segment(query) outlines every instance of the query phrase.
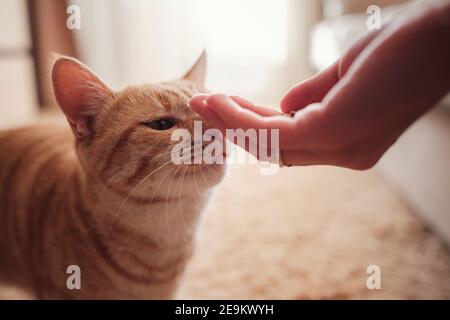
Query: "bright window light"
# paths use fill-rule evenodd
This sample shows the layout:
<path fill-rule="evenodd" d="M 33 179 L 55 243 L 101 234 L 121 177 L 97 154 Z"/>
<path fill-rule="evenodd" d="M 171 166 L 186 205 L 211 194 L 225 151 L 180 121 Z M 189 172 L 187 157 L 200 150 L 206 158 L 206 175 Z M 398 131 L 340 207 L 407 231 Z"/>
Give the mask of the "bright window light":
<path fill-rule="evenodd" d="M 196 20 L 200 22 L 204 35 L 207 48 L 210 53 L 224 61 L 263 63 L 270 65 L 283 63 L 287 57 L 288 15 L 288 0 L 213 0 L 197 0 L 198 5 L 195 10 Z"/>

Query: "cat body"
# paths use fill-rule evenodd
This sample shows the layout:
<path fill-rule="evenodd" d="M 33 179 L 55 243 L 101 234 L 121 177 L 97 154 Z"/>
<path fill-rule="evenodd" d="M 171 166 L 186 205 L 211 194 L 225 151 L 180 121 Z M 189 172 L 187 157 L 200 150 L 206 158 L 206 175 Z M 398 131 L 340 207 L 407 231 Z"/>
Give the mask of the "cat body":
<path fill-rule="evenodd" d="M 212 187 L 220 182 L 224 173 L 224 165 L 173 165 L 170 153 L 174 144 L 170 137 L 173 129 L 181 127 L 192 132 L 194 120 L 200 120 L 187 105 L 190 96 L 201 91 L 202 84 L 198 82 L 199 69 L 204 69 L 204 55 L 183 79 L 159 84 L 130 87 L 114 93 L 86 67 L 71 58 L 60 58 L 53 67 L 53 82 L 56 98 L 71 127 L 56 125 L 39 125 L 0 132 L 0 282 L 15 285 L 29 290 L 39 299 L 165 299 L 174 297 L 184 270 L 194 248 L 196 230 L 203 209 L 210 195 Z M 74 271 L 82 288 L 71 288 Z"/>

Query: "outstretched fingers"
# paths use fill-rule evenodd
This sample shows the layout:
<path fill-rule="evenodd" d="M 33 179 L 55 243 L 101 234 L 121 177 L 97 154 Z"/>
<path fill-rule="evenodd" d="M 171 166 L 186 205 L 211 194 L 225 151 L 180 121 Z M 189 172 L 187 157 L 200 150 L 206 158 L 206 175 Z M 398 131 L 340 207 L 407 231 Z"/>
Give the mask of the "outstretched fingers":
<path fill-rule="evenodd" d="M 259 130 L 279 130 L 280 146 L 288 148 L 293 148 L 299 140 L 295 121 L 289 116 L 278 114 L 271 116 L 262 116 L 252 110 L 243 107 L 234 100 L 227 96 L 222 94 L 213 94 L 208 97 L 206 105 L 204 109 L 209 109 L 216 113 L 224 124 L 227 129 L 242 129 L 246 131 L 250 129 Z M 267 112 L 268 108 L 264 108 L 264 112 Z"/>
<path fill-rule="evenodd" d="M 231 100 L 232 99 L 242 107 L 249 110 L 254 112 L 262 116 L 271 116 L 282 115 L 282 113 L 278 111 L 271 108 L 256 105 L 253 103 L 241 97 L 237 96 L 230 96 Z"/>

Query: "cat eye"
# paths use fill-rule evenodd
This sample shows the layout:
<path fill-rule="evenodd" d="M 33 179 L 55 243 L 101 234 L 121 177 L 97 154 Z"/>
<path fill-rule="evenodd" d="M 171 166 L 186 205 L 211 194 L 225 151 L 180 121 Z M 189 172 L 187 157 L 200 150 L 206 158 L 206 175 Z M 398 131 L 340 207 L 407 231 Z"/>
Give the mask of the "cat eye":
<path fill-rule="evenodd" d="M 166 130 L 167 130 L 173 127 L 177 124 L 177 120 L 172 118 L 164 118 L 162 119 L 155 120 L 148 122 L 146 122 L 145 125 L 150 128 L 156 130 L 161 130 L 159 131 Z"/>

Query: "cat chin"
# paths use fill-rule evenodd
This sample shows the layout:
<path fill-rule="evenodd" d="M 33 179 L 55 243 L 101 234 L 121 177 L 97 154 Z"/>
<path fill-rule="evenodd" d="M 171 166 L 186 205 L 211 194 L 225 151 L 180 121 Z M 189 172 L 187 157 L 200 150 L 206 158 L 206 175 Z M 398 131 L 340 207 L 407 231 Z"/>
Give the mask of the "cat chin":
<path fill-rule="evenodd" d="M 189 192 L 202 192 L 207 190 L 215 186 L 220 183 L 223 179 L 226 171 L 226 165 L 216 164 L 210 165 L 196 165 L 184 171 L 184 173 L 174 175 L 174 179 L 179 183 L 181 183 L 183 189 Z"/>
<path fill-rule="evenodd" d="M 218 173 L 214 173 L 214 175 L 210 173 L 204 173 L 199 172 L 186 176 L 177 178 L 167 179 L 167 183 L 163 185 L 158 187 L 158 191 L 154 196 L 162 198 L 167 198 L 196 197 L 200 197 L 207 193 L 211 189 L 218 185 L 223 179 L 223 175 L 219 175 Z"/>

